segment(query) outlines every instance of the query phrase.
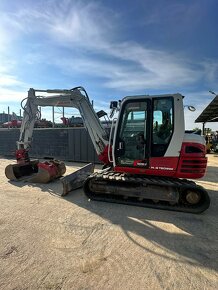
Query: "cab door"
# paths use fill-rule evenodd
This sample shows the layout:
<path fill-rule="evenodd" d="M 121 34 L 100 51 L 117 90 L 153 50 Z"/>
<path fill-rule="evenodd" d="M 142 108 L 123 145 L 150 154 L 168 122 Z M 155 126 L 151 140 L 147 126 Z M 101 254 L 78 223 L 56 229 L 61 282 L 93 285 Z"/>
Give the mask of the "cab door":
<path fill-rule="evenodd" d="M 115 166 L 124 167 L 137 167 L 148 168 L 149 166 L 150 144 L 151 128 L 151 100 L 147 98 L 134 98 L 129 99 L 127 98 L 122 105 L 115 135 L 116 137 L 113 144 L 113 149 L 115 164 Z"/>

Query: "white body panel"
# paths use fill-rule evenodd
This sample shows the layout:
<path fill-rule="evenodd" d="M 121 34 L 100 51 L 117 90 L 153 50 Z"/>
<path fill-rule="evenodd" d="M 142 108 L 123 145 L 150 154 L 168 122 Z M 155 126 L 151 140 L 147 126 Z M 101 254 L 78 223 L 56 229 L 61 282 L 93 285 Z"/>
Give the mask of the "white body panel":
<path fill-rule="evenodd" d="M 191 142 L 195 143 L 199 143 L 203 145 L 207 144 L 206 143 L 205 138 L 202 136 L 195 134 L 186 134 L 188 133 L 184 134 L 183 142 L 188 142 L 193 143 Z"/>
<path fill-rule="evenodd" d="M 181 95 L 177 94 L 174 98 L 174 129 L 172 137 L 168 148 L 164 156 L 167 157 L 176 157 L 180 155 L 181 146 L 184 136 L 185 127 L 184 122 L 184 115 L 183 98 Z"/>

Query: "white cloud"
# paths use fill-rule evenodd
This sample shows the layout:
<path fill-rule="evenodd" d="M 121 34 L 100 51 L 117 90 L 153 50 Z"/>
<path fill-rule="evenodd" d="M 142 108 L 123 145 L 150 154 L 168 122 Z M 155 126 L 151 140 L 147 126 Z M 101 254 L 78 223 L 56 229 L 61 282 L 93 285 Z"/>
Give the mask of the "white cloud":
<path fill-rule="evenodd" d="M 0 86 L 8 87 L 9 86 L 20 85 L 21 83 L 21 82 L 17 80 L 15 76 L 7 75 L 1 76 L 0 74 Z"/>
<path fill-rule="evenodd" d="M 133 92 L 137 90 L 174 90 L 193 85 L 204 79 L 211 81 L 211 85 L 216 80 L 217 68 L 217 64 L 209 65 L 204 62 L 196 64 L 194 61 L 189 61 L 183 57 L 178 52 L 174 54 L 169 54 L 168 52 L 146 47 L 130 40 L 124 42 L 120 36 L 120 32 L 122 24 L 122 18 L 112 11 L 99 4 L 99 2 L 84 4 L 80 1 L 65 1 L 53 2 L 43 3 L 43 8 L 36 4 L 33 8 L 22 7 L 13 13 L 1 15 L 0 22 L 0 37 L 2 30 L 3 40 L 7 44 L 7 36 L 10 43 L 15 38 L 30 36 L 33 38 L 36 32 L 41 41 L 38 50 L 30 51 L 23 57 L 28 65 L 41 64 L 48 64 L 51 66 L 61 68 L 62 72 L 70 76 L 84 75 L 84 80 L 87 76 L 101 78 L 100 86 L 127 92 Z M 4 75 L 0 74 L 7 85 L 19 85 L 19 82 L 14 75 L 12 67 Z M 172 8 L 179 13 L 185 7 L 176 5 Z M 43 39 L 46 39 L 45 46 L 43 49 Z M 67 48 L 68 52 L 66 55 L 63 49 Z M 5 51 L 9 48 L 6 44 Z M 8 64 L 4 64 L 7 69 Z"/>
<path fill-rule="evenodd" d="M 4 61 L 1 56 L 0 61 L 1 59 L 1 64 L 2 64 L 0 68 L 0 104 L 2 104 L 12 102 L 19 102 L 25 97 L 24 93 L 27 87 L 27 84 L 18 79 L 16 76 L 10 73 L 13 69 L 15 65 L 16 64 L 12 61 Z"/>
<path fill-rule="evenodd" d="M 205 74 L 205 78 L 211 86 L 212 85 L 216 85 L 216 87 L 212 88 L 212 91 L 213 90 L 218 89 L 217 78 L 218 80 L 218 61 L 213 61 L 209 59 L 202 61 L 202 65 L 204 68 Z"/>
<path fill-rule="evenodd" d="M 8 89 L 0 87 L 0 104 L 8 104 L 9 102 L 13 102 L 18 103 L 23 100 L 23 99 L 27 97 L 27 92 L 24 91 L 26 90 L 20 91 L 12 89 Z"/>
<path fill-rule="evenodd" d="M 60 57 L 55 61 L 57 65 L 70 74 L 70 72 L 78 72 L 97 77 L 106 78 L 103 82 L 105 87 L 127 91 L 133 91 L 136 89 L 163 89 L 177 87 L 184 85 L 190 85 L 200 80 L 205 75 L 204 66 L 199 70 L 194 69 L 192 64 L 178 54 L 173 55 L 166 52 L 154 49 L 150 49 L 131 41 L 126 42 L 118 41 L 114 38 L 115 32 L 115 24 L 116 16 L 106 17 L 105 12 L 101 9 L 98 11 L 96 5 L 90 5 L 83 7 L 71 7 L 65 15 L 61 10 L 49 23 L 49 34 L 60 46 L 71 48 L 72 52 L 72 57 Z"/>
<path fill-rule="evenodd" d="M 81 1 L 67 1 L 55 2 L 48 2 L 34 7 L 24 8 L 22 7 L 14 12 L 7 13 L 1 12 L 0 15 L 0 24 L 2 35 L 9 39 L 13 36 L 22 36 L 22 34 L 31 34 L 35 32 L 39 32 L 43 35 L 50 35 L 56 43 L 60 42 L 64 45 L 75 44 L 85 46 L 88 44 L 88 49 L 92 42 L 94 47 L 101 42 L 101 38 L 108 37 L 112 34 L 113 22 L 110 17 L 114 17 L 114 12 L 111 11 L 102 6 L 98 5 L 93 2 L 83 5 Z M 108 34 L 104 35 L 106 31 Z"/>
<path fill-rule="evenodd" d="M 107 59 L 98 60 L 95 56 L 91 57 L 84 56 L 76 57 L 72 59 L 61 57 L 53 62 L 69 74 L 71 73 L 76 74 L 76 72 L 85 75 L 83 76 L 90 75 L 97 77 L 102 78 L 104 87 L 109 88 L 118 89 L 122 91 L 128 91 L 154 89 L 174 89 L 186 85 L 193 84 L 202 77 L 203 73 L 201 72 L 196 72 L 189 64 L 185 64 L 183 60 L 177 58 L 166 53 L 154 50 L 147 50 L 135 44 L 128 44 L 121 46 L 105 49 Z"/>

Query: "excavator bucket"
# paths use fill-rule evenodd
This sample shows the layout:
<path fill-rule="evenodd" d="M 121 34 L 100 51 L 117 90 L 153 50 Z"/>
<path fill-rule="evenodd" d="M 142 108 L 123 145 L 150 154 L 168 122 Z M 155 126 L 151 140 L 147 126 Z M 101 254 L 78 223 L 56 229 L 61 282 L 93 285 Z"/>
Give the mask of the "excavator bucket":
<path fill-rule="evenodd" d="M 47 183 L 62 176 L 66 171 L 66 167 L 64 163 L 64 162 L 57 160 L 53 160 L 42 162 L 37 161 L 39 160 L 33 160 L 26 164 L 22 165 L 20 164 L 8 165 L 5 169 L 5 174 L 8 179 L 12 181 L 26 181 L 36 183 Z"/>
<path fill-rule="evenodd" d="M 66 176 L 61 178 L 61 181 L 63 185 L 63 191 L 61 195 L 61 196 L 65 196 L 66 195 L 71 191 L 79 188 L 83 186 L 84 183 L 88 176 L 92 174 L 94 171 L 94 164 L 90 163 L 80 169 Z"/>
<path fill-rule="evenodd" d="M 23 181 L 35 183 L 47 183 L 64 175 L 66 171 L 66 167 L 63 161 L 56 160 L 52 160 L 43 162 L 39 162 L 39 160 L 32 160 L 27 164 L 22 165 L 20 164 L 12 164 L 8 165 L 5 169 L 5 174 L 8 179 L 12 181 Z M 86 179 L 90 175 L 94 172 L 94 164 L 90 163 L 75 172 L 64 177 L 60 179 L 63 185 L 63 191 L 60 196 L 65 196 L 69 192 L 75 189 L 82 187 Z"/>
<path fill-rule="evenodd" d="M 19 164 L 10 164 L 6 166 L 5 170 L 5 174 L 8 179 L 12 181 L 20 181 L 25 179 L 35 173 L 38 172 L 38 166 L 39 160 L 32 160 L 27 164 L 23 165 Z"/>

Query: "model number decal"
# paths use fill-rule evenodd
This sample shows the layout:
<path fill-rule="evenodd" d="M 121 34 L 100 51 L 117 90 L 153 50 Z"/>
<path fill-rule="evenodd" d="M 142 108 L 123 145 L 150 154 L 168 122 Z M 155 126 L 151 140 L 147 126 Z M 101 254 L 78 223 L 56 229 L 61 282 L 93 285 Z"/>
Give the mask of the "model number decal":
<path fill-rule="evenodd" d="M 172 171 L 175 169 L 166 167 L 154 166 L 156 167 L 152 166 L 151 165 L 151 169 L 160 170 L 165 170 Z"/>

